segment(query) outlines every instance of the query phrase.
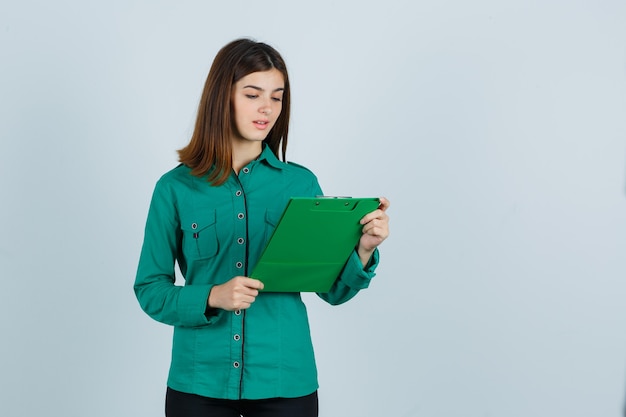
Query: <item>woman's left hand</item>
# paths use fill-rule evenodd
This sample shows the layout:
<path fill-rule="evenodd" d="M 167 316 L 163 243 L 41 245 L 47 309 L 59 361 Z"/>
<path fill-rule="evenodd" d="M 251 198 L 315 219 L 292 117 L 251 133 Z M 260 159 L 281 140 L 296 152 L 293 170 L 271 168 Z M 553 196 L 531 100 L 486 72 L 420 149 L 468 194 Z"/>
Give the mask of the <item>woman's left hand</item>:
<path fill-rule="evenodd" d="M 379 208 L 363 217 L 360 222 L 363 226 L 362 233 L 357 249 L 359 257 L 364 266 L 368 263 L 370 258 L 374 251 L 389 235 L 389 226 L 388 228 L 389 217 L 386 212 L 387 209 L 391 203 L 385 198 L 381 196 Z"/>

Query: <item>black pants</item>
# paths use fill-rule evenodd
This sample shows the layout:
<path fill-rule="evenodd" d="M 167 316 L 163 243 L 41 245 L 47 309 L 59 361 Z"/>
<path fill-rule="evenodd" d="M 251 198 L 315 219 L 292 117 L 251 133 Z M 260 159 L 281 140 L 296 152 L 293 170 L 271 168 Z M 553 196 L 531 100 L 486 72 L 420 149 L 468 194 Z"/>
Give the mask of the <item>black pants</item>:
<path fill-rule="evenodd" d="M 174 390 L 167 388 L 165 411 L 167 417 L 289 417 L 318 417 L 318 397 L 316 392 L 303 397 L 293 398 L 276 398 L 257 400 L 229 400 L 209 398 L 193 394 L 184 393 Z"/>

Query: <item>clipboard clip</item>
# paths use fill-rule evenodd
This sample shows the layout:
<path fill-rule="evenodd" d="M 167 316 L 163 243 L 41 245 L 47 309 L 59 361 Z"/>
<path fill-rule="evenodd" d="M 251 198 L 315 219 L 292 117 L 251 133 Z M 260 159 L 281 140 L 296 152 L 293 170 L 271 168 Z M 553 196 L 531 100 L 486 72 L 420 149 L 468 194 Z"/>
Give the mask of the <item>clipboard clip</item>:
<path fill-rule="evenodd" d="M 319 199 L 350 199 L 353 197 L 349 196 L 331 196 L 323 195 L 319 195 L 315 197 Z M 315 204 L 316 206 L 320 204 L 319 201 L 316 201 Z M 350 205 L 348 204 L 350 203 L 346 202 L 345 206 Z"/>

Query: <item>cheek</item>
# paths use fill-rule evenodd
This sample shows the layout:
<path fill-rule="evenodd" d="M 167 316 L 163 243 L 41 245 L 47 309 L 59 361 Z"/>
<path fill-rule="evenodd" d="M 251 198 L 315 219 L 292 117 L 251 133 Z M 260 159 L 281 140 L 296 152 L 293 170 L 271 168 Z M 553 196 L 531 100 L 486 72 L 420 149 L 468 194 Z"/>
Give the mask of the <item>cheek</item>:
<path fill-rule="evenodd" d="M 241 132 L 241 130 L 244 125 L 244 123 L 242 119 L 241 113 L 240 112 L 235 114 L 233 119 L 234 121 L 234 126 L 238 132 Z"/>
<path fill-rule="evenodd" d="M 247 108 L 241 104 L 234 108 L 234 120 L 235 120 L 237 124 L 243 123 L 246 118 L 246 116 L 249 112 Z"/>
<path fill-rule="evenodd" d="M 278 118 L 282 112 L 282 103 L 277 103 L 277 106 L 274 108 L 273 113 L 275 114 L 275 118 L 278 119 Z"/>

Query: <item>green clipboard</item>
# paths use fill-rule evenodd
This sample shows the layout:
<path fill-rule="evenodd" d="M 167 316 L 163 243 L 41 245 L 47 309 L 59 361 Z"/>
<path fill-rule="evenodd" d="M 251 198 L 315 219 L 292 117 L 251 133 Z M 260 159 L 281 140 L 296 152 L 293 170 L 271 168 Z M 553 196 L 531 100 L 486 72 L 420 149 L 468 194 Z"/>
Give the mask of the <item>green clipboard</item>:
<path fill-rule="evenodd" d="M 377 209 L 380 203 L 378 198 L 320 197 L 314 198 L 291 198 L 281 218 L 259 260 L 249 276 L 264 282 L 264 292 L 328 292 L 360 239 L 363 227 L 359 222 L 364 215 Z"/>

